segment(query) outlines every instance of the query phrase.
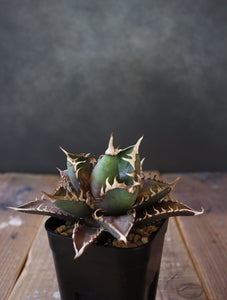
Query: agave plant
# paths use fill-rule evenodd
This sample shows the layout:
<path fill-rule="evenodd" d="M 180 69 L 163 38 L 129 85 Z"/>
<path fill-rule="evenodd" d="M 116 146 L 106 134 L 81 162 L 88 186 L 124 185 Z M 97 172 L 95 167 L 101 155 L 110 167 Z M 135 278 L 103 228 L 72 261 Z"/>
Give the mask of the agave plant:
<path fill-rule="evenodd" d="M 171 184 L 162 181 L 151 177 L 146 178 L 142 170 L 142 162 L 139 156 L 139 147 L 142 137 L 137 142 L 135 145 L 123 149 L 115 148 L 113 144 L 113 135 L 111 135 L 108 147 L 104 155 L 101 155 L 97 161 L 88 154 L 75 154 L 69 153 L 61 148 L 67 157 L 67 170 L 59 170 L 61 178 L 57 188 L 53 194 L 44 192 L 42 198 L 22 205 L 14 209 L 24 212 L 54 216 L 60 218 L 69 220 L 75 224 L 72 237 L 75 250 L 75 258 L 79 257 L 90 244 L 104 231 L 108 232 L 115 238 L 127 242 L 127 236 L 132 228 L 138 226 L 146 226 L 159 220 L 167 218 L 171 216 L 192 215 L 197 215 L 203 213 L 194 210 L 191 208 L 170 198 L 170 193 L 178 180 Z"/>

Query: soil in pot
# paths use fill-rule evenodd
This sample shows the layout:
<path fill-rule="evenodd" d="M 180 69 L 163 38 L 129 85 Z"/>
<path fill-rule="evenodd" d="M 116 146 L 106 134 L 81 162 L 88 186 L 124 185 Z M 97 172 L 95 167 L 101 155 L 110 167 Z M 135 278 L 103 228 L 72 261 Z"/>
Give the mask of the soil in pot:
<path fill-rule="evenodd" d="M 127 238 L 127 244 L 122 241 L 118 240 L 114 238 L 109 234 L 107 233 L 96 241 L 94 243 L 106 246 L 111 246 L 123 248 L 130 248 L 140 246 L 149 242 L 149 241 L 152 237 L 152 233 L 156 232 L 161 225 L 161 221 L 154 225 L 150 225 L 142 227 L 132 228 Z M 54 230 L 54 232 L 65 236 L 72 236 L 73 232 L 74 225 L 68 225 L 62 224 Z"/>

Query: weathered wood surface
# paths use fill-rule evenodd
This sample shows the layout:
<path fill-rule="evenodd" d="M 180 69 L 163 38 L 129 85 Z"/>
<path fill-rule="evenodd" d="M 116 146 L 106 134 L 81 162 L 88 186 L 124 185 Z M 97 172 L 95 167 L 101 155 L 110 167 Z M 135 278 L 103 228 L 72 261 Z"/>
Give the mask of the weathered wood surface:
<path fill-rule="evenodd" d="M 226 196 L 227 192 L 227 173 L 203 173 L 195 174 L 194 173 L 181 175 L 181 180 L 175 188 L 175 196 L 177 200 L 185 202 L 197 209 L 201 207 L 205 208 L 205 214 L 199 217 L 189 218 L 177 217 L 178 227 L 182 235 L 184 241 L 206 294 L 209 299 L 213 299 L 222 300 L 227 299 L 227 219 L 227 200 Z M 168 180 L 174 177 L 169 175 Z"/>
<path fill-rule="evenodd" d="M 35 299 L 40 299 L 44 300 L 53 299 L 60 299 L 60 295 L 58 289 L 58 287 L 51 250 L 50 251 L 47 235 L 44 227 L 44 223 L 47 217 L 45 217 L 33 243 L 31 249 L 29 253 L 28 258 L 26 265 L 13 290 L 8 300 Z"/>
<path fill-rule="evenodd" d="M 28 253 L 43 217 L 26 214 L 20 214 L 7 208 L 9 206 L 16 206 L 30 200 L 34 200 L 36 196 L 41 194 L 40 191 L 44 189 L 51 191 L 56 182 L 56 176 L 21 174 L 2 174 L 0 178 L 0 299 L 7 299 L 26 261 Z"/>
<path fill-rule="evenodd" d="M 170 220 L 164 246 L 157 297 L 157 300 L 205 299 L 216 300 L 226 299 L 226 251 L 226 206 L 225 195 L 227 184 L 227 174 L 199 173 L 201 174 L 187 174 L 181 175 L 182 179 L 175 188 L 174 198 L 198 209 L 203 205 L 206 215 L 197 217 L 184 217 Z M 0 176 L 0 201 L 1 205 L 0 216 L 0 243 L 0 299 L 18 300 L 25 299 L 60 299 L 51 254 L 43 225 L 40 226 L 43 217 L 8 211 L 5 207 L 19 204 L 32 198 L 41 190 L 51 190 L 56 181 L 56 177 L 45 175 L 5 174 Z M 23 223 L 18 227 L 14 225 L 10 225 L 10 220 L 19 216 Z M 169 174 L 164 177 L 171 181 L 180 174 Z M 27 229 L 29 223 L 31 229 Z M 28 186 L 32 187 L 31 191 Z"/>
<path fill-rule="evenodd" d="M 170 218 L 164 244 L 161 266 L 157 293 L 156 300 L 174 300 L 178 299 L 181 300 L 188 299 L 205 300 L 206 298 L 202 287 L 199 279 L 196 273 L 194 268 L 179 232 L 174 218 Z"/>

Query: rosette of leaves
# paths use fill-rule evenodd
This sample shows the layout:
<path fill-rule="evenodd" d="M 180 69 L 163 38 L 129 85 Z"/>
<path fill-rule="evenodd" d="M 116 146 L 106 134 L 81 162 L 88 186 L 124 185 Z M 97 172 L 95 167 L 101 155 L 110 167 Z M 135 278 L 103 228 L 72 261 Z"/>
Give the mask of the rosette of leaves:
<path fill-rule="evenodd" d="M 115 238 L 127 242 L 127 236 L 133 226 L 144 226 L 172 216 L 191 216 L 203 213 L 196 211 L 189 207 L 170 198 L 170 193 L 178 179 L 174 183 L 170 184 L 154 178 L 146 178 L 142 170 L 142 162 L 139 156 L 139 147 L 142 137 L 137 142 L 135 145 L 123 149 L 115 148 L 113 144 L 113 135 L 111 135 L 108 147 L 104 155 L 100 156 L 97 161 L 88 154 L 75 154 L 69 153 L 61 148 L 67 157 L 67 170 L 60 170 L 61 179 L 56 190 L 53 194 L 45 193 L 42 198 L 22 205 L 14 209 L 24 212 L 47 215 L 65 219 L 75 224 L 72 237 L 75 250 L 75 258 L 79 257 L 90 244 L 104 231 L 108 232 Z"/>

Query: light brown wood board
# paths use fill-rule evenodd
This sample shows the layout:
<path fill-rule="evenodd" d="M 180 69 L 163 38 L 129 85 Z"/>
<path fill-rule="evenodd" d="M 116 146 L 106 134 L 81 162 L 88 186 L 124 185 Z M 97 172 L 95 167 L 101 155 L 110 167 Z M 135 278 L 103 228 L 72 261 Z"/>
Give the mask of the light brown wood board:
<path fill-rule="evenodd" d="M 202 287 L 199 279 L 194 268 L 178 229 L 176 223 L 175 218 L 170 218 L 167 231 L 165 237 L 165 239 L 161 264 L 156 300 L 183 300 L 188 299 L 205 300 L 206 298 Z"/>
<path fill-rule="evenodd" d="M 194 266 L 200 279 L 202 285 L 208 299 L 213 300 L 227 300 L 227 200 L 226 196 L 227 192 L 227 173 L 207 173 L 189 173 L 181 175 L 181 179 L 175 188 L 174 196 L 179 202 L 183 202 L 194 208 L 200 210 L 202 206 L 204 209 L 204 214 L 197 217 L 177 217 L 177 223 L 183 239 Z M 180 174 L 170 175 L 164 177 L 171 181 Z"/>
<path fill-rule="evenodd" d="M 7 208 L 9 206 L 17 206 L 21 204 L 35 199 L 36 195 L 41 195 L 41 190 L 51 191 L 55 184 L 57 177 L 54 175 L 39 175 L 7 173 L 5 174 L 1 174 L 0 181 L 0 243 L 1 247 L 0 258 L 0 299 L 7 299 L 26 261 L 29 250 L 42 220 L 43 216 L 35 216 L 30 214 L 26 214 L 14 211 Z"/>
<path fill-rule="evenodd" d="M 36 236 L 32 245 L 25 267 L 14 288 L 8 300 L 35 299 L 48 300 L 53 299 L 60 299 L 60 295 L 58 289 L 58 287 L 51 250 L 50 249 L 46 231 L 44 227 L 44 223 L 47 217 L 45 217 Z"/>

